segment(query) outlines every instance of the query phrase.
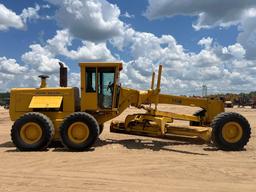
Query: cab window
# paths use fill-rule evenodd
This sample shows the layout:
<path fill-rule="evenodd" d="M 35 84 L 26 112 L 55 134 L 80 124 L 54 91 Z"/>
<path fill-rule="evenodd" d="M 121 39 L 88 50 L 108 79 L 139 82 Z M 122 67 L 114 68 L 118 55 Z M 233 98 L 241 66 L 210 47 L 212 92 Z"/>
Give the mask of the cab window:
<path fill-rule="evenodd" d="M 96 68 L 86 68 L 86 92 L 96 92 Z"/>
<path fill-rule="evenodd" d="M 112 108 L 113 97 L 115 80 L 115 68 L 98 68 L 98 98 L 99 104 L 101 108 Z"/>

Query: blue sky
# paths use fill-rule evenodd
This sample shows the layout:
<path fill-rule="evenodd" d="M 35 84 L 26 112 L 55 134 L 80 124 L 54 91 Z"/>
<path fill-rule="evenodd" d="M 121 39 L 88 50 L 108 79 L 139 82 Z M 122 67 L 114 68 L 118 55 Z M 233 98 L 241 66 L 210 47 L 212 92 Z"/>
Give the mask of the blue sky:
<path fill-rule="evenodd" d="M 191 0 L 189 6 L 187 1 L 181 0 L 177 3 L 173 3 L 174 0 L 142 0 L 138 1 L 96 0 L 83 0 L 65 1 L 58 0 L 30 1 L 0 0 L 0 80 L 1 86 L 0 91 L 4 91 L 14 87 L 38 86 L 37 74 L 51 74 L 50 85 L 57 85 L 58 75 L 58 66 L 54 64 L 60 60 L 66 63 L 70 70 L 70 85 L 79 87 L 79 69 L 77 63 L 83 61 L 113 61 L 120 60 L 124 62 L 124 70 L 121 79 L 124 86 L 142 89 L 147 89 L 152 68 L 156 68 L 161 63 L 164 67 L 164 72 L 162 88 L 163 92 L 179 94 L 200 94 L 202 85 L 207 84 L 210 93 L 253 91 L 255 86 L 256 70 L 254 51 L 256 50 L 254 43 L 256 38 L 256 2 L 249 0 L 244 1 L 232 0 L 223 1 L 217 0 L 201 1 Z"/>
<path fill-rule="evenodd" d="M 129 1 L 125 1 L 111 0 L 110 3 L 117 4 L 123 14 L 127 12 L 136 17 L 130 18 L 121 17 L 120 19 L 129 24 L 138 31 L 149 32 L 159 36 L 165 34 L 169 34 L 175 37 L 177 41 L 181 44 L 189 51 L 197 52 L 200 51 L 200 47 L 196 43 L 205 36 L 210 36 L 223 45 L 229 45 L 235 43 L 238 32 L 236 26 L 221 30 L 216 28 L 198 31 L 193 30 L 192 24 L 198 19 L 196 17 L 178 16 L 171 18 L 150 21 L 145 17 L 143 15 L 148 4 L 148 0 L 142 0 L 132 3 Z M 14 29 L 10 29 L 7 33 L 1 33 L 0 40 L 5 46 L 0 46 L 0 52 L 3 55 L 16 58 L 18 60 L 20 59 L 20 55 L 29 50 L 29 45 L 35 42 L 42 42 L 52 37 L 59 28 L 56 24 L 56 20 L 42 20 L 38 21 L 34 21 L 30 22 L 27 30 L 22 31 Z M 26 1 L 21 1 L 9 0 L 7 1 L 0 1 L 4 5 L 17 13 L 21 13 L 24 8 L 33 7 L 37 4 L 42 6 L 47 4 L 47 1 L 38 1 L 34 0 Z M 53 8 L 41 10 L 39 14 L 53 16 L 56 8 L 52 7 Z"/>

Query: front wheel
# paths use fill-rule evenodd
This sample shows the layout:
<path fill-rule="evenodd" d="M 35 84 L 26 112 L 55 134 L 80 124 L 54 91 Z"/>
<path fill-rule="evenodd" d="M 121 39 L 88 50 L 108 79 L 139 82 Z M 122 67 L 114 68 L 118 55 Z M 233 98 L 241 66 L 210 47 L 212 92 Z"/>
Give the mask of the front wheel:
<path fill-rule="evenodd" d="M 248 122 L 243 116 L 237 113 L 231 112 L 225 112 L 218 115 L 217 115 L 213 121 L 211 126 L 212 128 L 212 140 L 215 145 L 219 148 L 223 150 L 236 151 L 242 150 L 249 140 L 251 132 L 250 124 Z"/>
<path fill-rule="evenodd" d="M 99 126 L 95 118 L 91 115 L 87 113 L 83 112 L 76 112 L 67 117 L 62 124 L 60 128 L 60 132 L 62 144 L 66 147 L 72 150 L 79 151 L 88 150 L 94 144 L 98 137 L 99 133 Z"/>
<path fill-rule="evenodd" d="M 54 131 L 54 127 L 52 121 L 45 115 L 41 113 L 35 112 L 29 112 L 22 116 L 17 120 L 15 122 L 12 127 L 11 134 L 11 138 L 16 147 L 21 151 L 32 151 L 43 150 L 47 148 L 51 141 L 53 137 Z"/>

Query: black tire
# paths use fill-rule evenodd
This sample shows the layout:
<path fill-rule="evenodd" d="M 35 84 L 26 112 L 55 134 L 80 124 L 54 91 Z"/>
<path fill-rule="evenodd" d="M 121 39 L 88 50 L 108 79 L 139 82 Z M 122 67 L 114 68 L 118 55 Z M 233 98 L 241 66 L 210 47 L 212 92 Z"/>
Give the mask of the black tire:
<path fill-rule="evenodd" d="M 200 116 L 201 117 L 205 116 L 205 112 L 207 112 L 203 109 L 201 109 L 197 111 L 192 115 L 196 116 Z M 190 121 L 189 124 L 191 126 L 200 126 L 203 124 L 200 122 Z"/>
<path fill-rule="evenodd" d="M 54 133 L 54 127 L 52 121 L 45 115 L 41 113 L 35 112 L 29 112 L 22 116 L 17 120 L 15 122 L 12 127 L 11 132 L 11 138 L 15 146 L 21 151 L 31 151 L 44 150 L 47 148 L 51 141 L 53 137 Z M 28 143 L 22 139 L 21 132 L 22 127 L 28 123 L 35 123 L 40 126 L 40 127 L 42 131 L 42 135 L 40 139 L 34 143 Z"/>
<path fill-rule="evenodd" d="M 75 112 L 66 118 L 63 122 L 60 128 L 60 133 L 62 144 L 67 148 L 74 151 L 82 151 L 90 149 L 97 139 L 99 134 L 99 127 L 98 123 L 95 118 L 91 115 L 85 112 Z M 77 143 L 73 142 L 71 138 L 69 137 L 68 132 L 69 127 L 74 123 L 76 123 L 79 122 L 83 123 L 87 126 L 89 130 L 89 134 L 86 140 L 81 142 L 82 143 Z"/>
<path fill-rule="evenodd" d="M 48 147 L 49 148 L 63 148 L 62 142 L 58 140 L 52 140 Z"/>
<path fill-rule="evenodd" d="M 213 130 L 212 131 L 212 140 L 215 145 L 220 149 L 228 151 L 238 151 L 243 149 L 244 147 L 248 142 L 250 138 L 251 132 L 251 128 L 249 122 L 241 115 L 237 113 L 231 112 L 223 112 L 216 116 L 212 122 L 211 126 Z M 242 134 L 240 139 L 234 142 L 230 142 L 225 139 L 223 135 L 222 130 L 225 125 L 226 124 L 231 122 L 233 122 L 239 124 L 241 128 L 242 132 Z"/>
<path fill-rule="evenodd" d="M 100 124 L 99 127 L 99 134 L 100 136 L 103 131 L 104 129 L 104 124 Z"/>

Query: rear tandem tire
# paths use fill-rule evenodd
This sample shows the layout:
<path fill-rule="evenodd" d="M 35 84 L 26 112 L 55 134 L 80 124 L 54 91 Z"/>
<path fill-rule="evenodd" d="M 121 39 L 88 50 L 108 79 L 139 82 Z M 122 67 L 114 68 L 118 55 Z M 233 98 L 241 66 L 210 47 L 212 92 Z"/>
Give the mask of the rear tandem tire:
<path fill-rule="evenodd" d="M 228 151 L 238 151 L 243 149 L 244 147 L 248 142 L 250 138 L 251 132 L 251 128 L 249 122 L 241 115 L 237 113 L 231 112 L 223 112 L 216 116 L 212 122 L 212 140 L 215 145 L 220 149 Z"/>
<path fill-rule="evenodd" d="M 60 133 L 62 144 L 67 148 L 74 151 L 82 151 L 90 149 L 97 139 L 99 134 L 99 127 L 98 123 L 95 118 L 91 115 L 85 112 L 75 112 L 66 118 L 63 122 L 60 128 Z"/>
<path fill-rule="evenodd" d="M 52 121 L 45 115 L 41 113 L 35 112 L 29 112 L 22 116 L 17 120 L 15 122 L 12 127 L 11 132 L 11 138 L 15 146 L 21 151 L 30 151 L 45 150 L 48 146 L 52 140 L 54 133 L 54 127 Z"/>

